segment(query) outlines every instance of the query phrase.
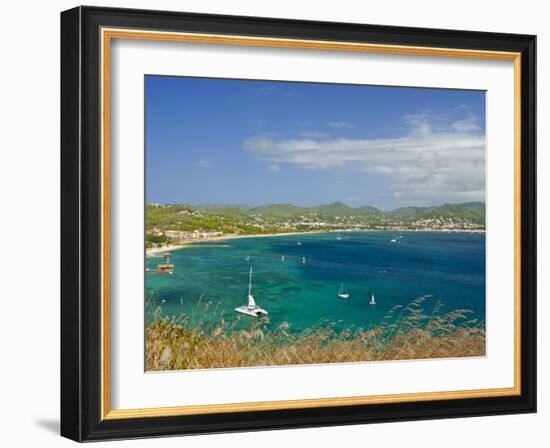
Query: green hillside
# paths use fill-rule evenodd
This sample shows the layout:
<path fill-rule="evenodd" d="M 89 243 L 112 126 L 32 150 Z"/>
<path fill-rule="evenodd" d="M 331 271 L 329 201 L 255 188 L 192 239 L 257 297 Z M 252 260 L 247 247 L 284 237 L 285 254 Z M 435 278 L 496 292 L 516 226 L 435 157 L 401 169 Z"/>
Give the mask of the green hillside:
<path fill-rule="evenodd" d="M 291 204 L 270 204 L 254 207 L 243 204 L 230 205 L 222 204 L 203 204 L 192 206 L 185 204 L 159 205 L 146 205 L 146 230 L 158 229 L 188 231 L 220 231 L 226 233 L 238 233 L 253 234 L 274 232 L 315 230 L 324 227 L 328 230 L 335 227 L 356 229 L 361 228 L 370 229 L 399 227 L 410 228 L 425 227 L 459 229 L 474 229 L 483 228 L 485 223 L 485 204 L 481 202 L 471 202 L 428 207 L 403 207 L 389 211 L 382 211 L 374 207 L 366 205 L 353 208 L 340 201 L 311 207 L 301 207 Z"/>
<path fill-rule="evenodd" d="M 394 218 L 405 219 L 418 218 L 458 218 L 469 219 L 477 223 L 485 224 L 485 204 L 478 202 L 471 202 L 469 203 L 452 204 L 448 203 L 438 207 L 405 207 L 396 209 L 387 213 L 387 216 Z"/>
<path fill-rule="evenodd" d="M 270 204 L 272 205 L 267 205 L 255 207 L 248 209 L 248 214 L 251 215 L 271 216 L 278 217 L 288 217 L 299 216 L 306 213 L 306 209 L 290 204 Z"/>

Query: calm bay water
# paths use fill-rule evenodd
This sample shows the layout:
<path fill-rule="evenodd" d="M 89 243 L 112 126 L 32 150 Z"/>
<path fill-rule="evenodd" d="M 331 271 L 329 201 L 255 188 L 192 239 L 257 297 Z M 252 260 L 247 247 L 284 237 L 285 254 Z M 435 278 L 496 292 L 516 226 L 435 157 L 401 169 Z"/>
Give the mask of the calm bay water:
<path fill-rule="evenodd" d="M 412 232 L 343 232 L 339 241 L 335 233 L 312 234 L 295 236 L 241 238 L 209 243 L 200 243 L 172 252 L 172 262 L 175 266 L 174 274 L 146 274 L 146 295 L 162 306 L 162 312 L 167 315 L 194 314 L 202 318 L 218 318 L 220 311 L 224 311 L 226 322 L 237 316 L 233 308 L 246 304 L 249 266 L 254 268 L 254 294 L 257 304 L 269 312 L 269 325 L 274 327 L 285 321 L 289 323 L 291 330 L 299 331 L 324 321 L 338 322 L 338 327 L 358 326 L 367 328 L 378 323 L 394 305 L 406 305 L 419 296 L 432 295 L 426 306 L 430 310 L 437 298 L 444 302 L 443 311 L 464 308 L 471 309 L 479 320 L 485 320 L 485 234 L 468 233 Z M 341 299 L 337 295 L 341 282 L 350 295 L 349 299 Z M 154 268 L 159 259 L 147 259 L 147 267 Z M 252 318 L 241 315 L 240 325 L 246 325 Z M 369 305 L 371 294 L 375 294 L 377 305 Z M 202 305 L 212 301 L 207 311 Z M 399 236 L 396 244 L 389 241 Z"/>

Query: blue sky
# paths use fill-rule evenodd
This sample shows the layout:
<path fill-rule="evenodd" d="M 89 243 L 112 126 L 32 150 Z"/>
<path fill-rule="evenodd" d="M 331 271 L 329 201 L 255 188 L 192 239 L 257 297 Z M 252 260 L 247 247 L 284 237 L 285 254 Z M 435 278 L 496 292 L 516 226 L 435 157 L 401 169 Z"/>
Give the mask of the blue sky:
<path fill-rule="evenodd" d="M 436 205 L 448 202 L 485 201 L 485 92 L 458 90 L 239 80 L 149 76 L 145 77 L 146 97 L 146 202 L 198 204 L 205 203 L 249 204 L 288 203 L 305 206 L 341 201 L 351 206 L 370 205 L 385 209 L 408 205 Z"/>

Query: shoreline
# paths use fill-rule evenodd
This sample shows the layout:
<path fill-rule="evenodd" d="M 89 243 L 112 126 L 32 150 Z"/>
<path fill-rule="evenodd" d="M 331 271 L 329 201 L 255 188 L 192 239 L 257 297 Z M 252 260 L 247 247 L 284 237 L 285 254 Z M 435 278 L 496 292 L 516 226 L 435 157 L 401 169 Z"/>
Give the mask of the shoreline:
<path fill-rule="evenodd" d="M 230 239 L 252 238 L 282 236 L 289 236 L 307 234 L 329 233 L 331 232 L 317 231 L 310 231 L 308 232 L 292 232 L 280 233 L 258 234 L 244 235 L 246 234 L 230 234 L 196 240 L 183 241 L 175 245 L 163 246 L 155 248 L 150 248 L 146 249 L 146 254 L 153 254 L 182 249 L 197 243 L 223 241 Z"/>
<path fill-rule="evenodd" d="M 399 230 L 382 230 L 362 229 L 360 230 L 338 230 L 320 231 L 292 232 L 276 233 L 243 235 L 245 234 L 230 234 L 196 240 L 182 241 L 177 244 L 164 246 L 153 248 L 146 248 L 146 255 L 150 255 L 177 250 L 183 249 L 197 243 L 220 241 L 223 241 L 233 239 L 252 238 L 269 237 L 284 236 L 305 235 L 331 233 L 338 233 L 381 232 L 389 233 L 396 232 L 400 233 L 415 232 L 426 232 L 449 233 L 486 233 L 486 230 L 470 230 L 466 229 L 456 230 L 425 229 L 419 230 L 415 229 Z"/>

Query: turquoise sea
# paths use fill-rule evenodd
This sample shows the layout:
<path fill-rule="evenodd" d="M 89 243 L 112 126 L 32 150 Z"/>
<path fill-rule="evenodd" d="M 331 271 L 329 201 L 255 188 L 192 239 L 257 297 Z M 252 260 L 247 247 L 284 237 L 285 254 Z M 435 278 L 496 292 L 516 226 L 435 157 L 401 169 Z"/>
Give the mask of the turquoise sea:
<path fill-rule="evenodd" d="M 466 308 L 474 311 L 472 316 L 485 321 L 485 233 L 403 232 L 343 232 L 339 241 L 336 232 L 304 235 L 239 238 L 213 242 L 198 243 L 172 252 L 171 262 L 176 266 L 173 274 L 146 274 L 146 297 L 152 298 L 166 316 L 192 315 L 200 319 L 219 319 L 219 313 L 223 310 L 226 322 L 236 318 L 234 308 L 246 304 L 249 270 L 251 265 L 254 271 L 253 286 L 256 303 L 269 312 L 269 325 L 274 327 L 288 321 L 291 330 L 298 331 L 323 322 L 335 322 L 338 327 L 358 326 L 366 328 L 379 323 L 394 305 L 406 305 L 419 296 L 432 295 L 425 305 L 429 310 L 439 298 L 445 303 L 443 311 Z M 350 295 L 349 299 L 341 299 L 337 295 L 341 282 Z M 153 270 L 160 260 L 147 258 L 146 265 Z M 240 315 L 239 325 L 246 325 L 252 318 Z M 375 294 L 377 305 L 369 305 L 371 294 Z"/>

